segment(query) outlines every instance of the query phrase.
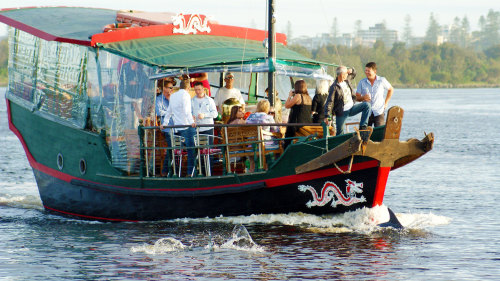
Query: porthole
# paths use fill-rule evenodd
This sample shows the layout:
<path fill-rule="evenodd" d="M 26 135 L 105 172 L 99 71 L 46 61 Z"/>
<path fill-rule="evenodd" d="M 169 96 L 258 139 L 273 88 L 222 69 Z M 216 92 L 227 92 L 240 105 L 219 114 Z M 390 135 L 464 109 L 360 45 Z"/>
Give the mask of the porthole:
<path fill-rule="evenodd" d="M 60 152 L 57 156 L 57 165 L 60 171 L 61 169 L 62 171 L 64 164 L 64 162 L 63 157 L 61 153 Z"/>
<path fill-rule="evenodd" d="M 83 175 L 86 173 L 86 163 L 85 159 L 81 158 L 83 159 L 80 159 L 79 165 L 79 169 L 82 176 Z"/>

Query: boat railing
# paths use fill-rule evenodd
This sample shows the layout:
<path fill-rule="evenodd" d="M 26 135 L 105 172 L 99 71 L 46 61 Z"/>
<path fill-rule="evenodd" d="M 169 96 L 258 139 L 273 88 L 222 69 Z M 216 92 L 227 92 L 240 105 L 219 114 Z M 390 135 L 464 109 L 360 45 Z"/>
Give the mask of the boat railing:
<path fill-rule="evenodd" d="M 140 158 L 140 177 L 157 177 L 159 172 L 163 169 L 163 160 L 166 156 L 165 150 L 170 156 L 171 177 L 180 177 L 182 172 L 179 168 L 188 149 L 196 149 L 195 155 L 196 159 L 195 163 L 197 174 L 187 176 L 212 176 L 212 164 L 219 163 L 218 175 L 225 175 L 244 172 L 244 168 L 236 169 L 231 169 L 231 164 L 236 158 L 244 156 L 255 159 L 255 170 L 249 172 L 261 172 L 267 170 L 269 160 L 277 161 L 283 152 L 283 143 L 287 141 L 294 142 L 326 137 L 331 134 L 331 129 L 326 124 L 310 123 L 272 123 L 250 124 L 218 124 L 196 125 L 195 146 L 188 147 L 179 142 L 174 142 L 174 136 L 179 140 L 179 136 L 175 134 L 175 129 L 187 129 L 190 125 L 156 126 L 144 126 L 141 121 L 138 127 Z M 284 137 L 281 130 L 288 127 L 314 128 L 315 132 L 305 130 L 302 135 L 298 134 L 292 137 Z M 214 136 L 215 141 L 211 144 L 206 142 L 200 142 L 200 137 L 207 128 L 214 128 Z M 242 138 L 232 138 L 226 137 L 235 131 L 231 128 L 240 128 L 243 132 L 247 128 L 256 128 L 250 136 L 247 132 L 246 138 L 241 132 Z M 271 133 L 273 139 L 265 138 L 263 131 L 262 127 L 279 127 L 280 132 Z M 162 135 L 162 131 L 169 132 L 172 145 L 168 145 L 166 140 Z M 177 165 L 175 158 L 180 159 Z M 270 142 L 274 142 L 273 146 L 269 146 Z M 241 149 L 235 151 L 237 147 Z"/>

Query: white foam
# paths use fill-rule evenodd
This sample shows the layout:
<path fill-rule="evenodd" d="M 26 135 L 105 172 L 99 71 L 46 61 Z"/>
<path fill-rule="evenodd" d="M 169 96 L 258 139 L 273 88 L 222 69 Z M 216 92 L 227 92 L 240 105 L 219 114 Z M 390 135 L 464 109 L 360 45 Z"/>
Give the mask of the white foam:
<path fill-rule="evenodd" d="M 249 252 L 265 252 L 265 248 L 255 243 L 248 232 L 246 228 L 242 225 L 238 225 L 234 227 L 231 236 L 232 237 L 218 248 L 232 249 L 233 250 Z M 213 247 L 216 248 L 216 246 Z"/>
<path fill-rule="evenodd" d="M 22 195 L 12 196 L 6 195 L 4 196 L 0 196 L 0 205 L 2 205 L 16 208 L 29 209 L 33 209 L 42 210 L 44 209 L 41 201 L 39 197 L 38 196 L 26 195 Z"/>
<path fill-rule="evenodd" d="M 163 254 L 171 252 L 182 251 L 188 248 L 180 241 L 174 238 L 168 237 L 166 238 L 162 238 L 156 241 L 153 245 L 149 244 L 145 244 L 140 246 L 134 246 L 130 249 L 133 253 L 142 252 L 151 255 Z"/>
<path fill-rule="evenodd" d="M 398 219 L 405 228 L 414 229 L 427 229 L 427 228 L 441 225 L 445 225 L 450 223 L 452 219 L 448 217 L 436 215 L 431 213 L 425 214 L 400 213 L 396 215 Z"/>
<path fill-rule="evenodd" d="M 191 219 L 187 218 L 175 220 L 187 223 L 190 222 L 205 222 L 203 223 L 218 222 L 229 223 L 238 225 L 259 224 L 276 224 L 303 227 L 311 231 L 320 232 L 332 232 L 336 233 L 353 232 L 365 234 L 369 234 L 380 230 L 379 224 L 389 221 L 389 215 L 388 208 L 384 205 L 369 208 L 364 208 L 353 211 L 335 215 L 326 215 L 320 216 L 302 213 L 278 214 L 272 214 L 226 217 Z M 449 218 L 431 214 L 396 213 L 395 215 L 405 228 L 414 229 L 424 229 L 434 226 L 447 224 L 452 220 Z"/>

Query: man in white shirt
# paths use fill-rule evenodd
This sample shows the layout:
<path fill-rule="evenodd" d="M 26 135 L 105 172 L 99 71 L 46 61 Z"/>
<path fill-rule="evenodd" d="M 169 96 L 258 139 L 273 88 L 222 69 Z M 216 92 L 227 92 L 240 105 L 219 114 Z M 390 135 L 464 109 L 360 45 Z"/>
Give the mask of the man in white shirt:
<path fill-rule="evenodd" d="M 196 133 L 195 129 L 196 125 L 192 113 L 191 97 L 188 91 L 190 86 L 188 80 L 182 80 L 180 84 L 180 90 L 172 94 L 170 98 L 170 104 L 165 115 L 162 125 L 162 127 L 168 125 L 168 121 L 171 116 L 175 125 L 185 125 L 191 127 L 175 128 L 175 134 L 183 137 L 185 141 L 183 146 L 190 147 L 195 147 L 194 137 Z M 189 176 L 193 175 L 194 170 L 195 150 L 193 149 L 187 149 L 188 154 L 187 165 L 187 175 Z"/>
<path fill-rule="evenodd" d="M 356 92 L 356 100 L 370 102 L 371 104 L 372 113 L 369 119 L 368 124 L 369 126 L 373 125 L 376 127 L 381 126 L 385 124 L 385 117 L 384 112 L 388 105 L 394 90 L 391 84 L 383 77 L 376 75 L 377 67 L 375 62 L 370 62 L 365 65 L 365 75 L 368 77 L 363 79 L 359 82 Z M 384 92 L 387 91 L 386 97 L 384 102 Z"/>
<path fill-rule="evenodd" d="M 202 82 L 194 82 L 194 88 L 196 96 L 192 100 L 192 113 L 196 120 L 195 120 L 198 125 L 207 125 L 214 124 L 214 120 L 218 115 L 218 114 L 214 100 L 206 95 L 205 92 L 204 87 Z M 213 127 L 200 127 L 199 129 L 199 133 L 213 135 Z"/>
<path fill-rule="evenodd" d="M 232 98 L 236 98 L 241 103 L 239 104 L 244 105 L 245 103 L 240 91 L 238 89 L 234 88 L 233 89 L 234 79 L 234 75 L 230 72 L 229 72 L 225 74 L 225 87 L 220 88 L 217 92 L 215 99 L 215 103 L 217 107 L 219 113 L 222 113 L 222 106 L 224 102 L 228 99 Z"/>

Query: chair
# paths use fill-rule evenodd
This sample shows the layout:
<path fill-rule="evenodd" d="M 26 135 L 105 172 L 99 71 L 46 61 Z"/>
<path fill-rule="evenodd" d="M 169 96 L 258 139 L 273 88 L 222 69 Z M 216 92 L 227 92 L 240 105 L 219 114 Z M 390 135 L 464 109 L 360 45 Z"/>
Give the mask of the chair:
<path fill-rule="evenodd" d="M 223 142 L 226 146 L 225 152 L 226 162 L 226 170 L 231 173 L 230 162 L 231 158 L 247 156 L 248 157 L 254 157 L 255 153 L 255 148 L 257 148 L 261 167 L 264 167 L 265 163 L 265 157 L 262 157 L 264 149 L 262 141 L 262 133 L 259 126 L 244 126 L 240 127 L 226 127 L 222 129 L 222 136 Z M 247 142 L 257 142 L 259 143 L 253 144 Z"/>
<path fill-rule="evenodd" d="M 297 138 L 298 137 L 307 137 L 313 135 L 317 135 L 318 138 L 323 138 L 323 127 L 319 125 L 317 126 L 303 126 L 298 129 L 296 133 Z M 333 127 L 329 125 L 329 132 L 330 136 L 335 135 L 335 131 Z"/>
<path fill-rule="evenodd" d="M 211 176 L 211 165 L 210 156 L 221 155 L 221 149 L 213 147 L 205 147 L 210 145 L 210 139 L 214 140 L 217 139 L 223 139 L 217 136 L 208 134 L 196 134 L 195 137 L 195 143 L 198 148 L 198 158 L 199 172 L 201 175 L 201 159 L 203 158 L 206 176 Z"/>
<path fill-rule="evenodd" d="M 186 150 L 182 148 L 184 143 L 185 143 L 185 139 L 181 136 L 175 135 L 176 134 L 171 134 L 171 140 L 172 146 L 171 150 L 172 158 L 172 164 L 174 173 L 175 175 L 176 167 L 176 157 L 177 157 L 179 165 L 178 173 L 179 177 L 181 176 L 183 157 L 184 159 L 187 155 L 187 151 Z"/>

